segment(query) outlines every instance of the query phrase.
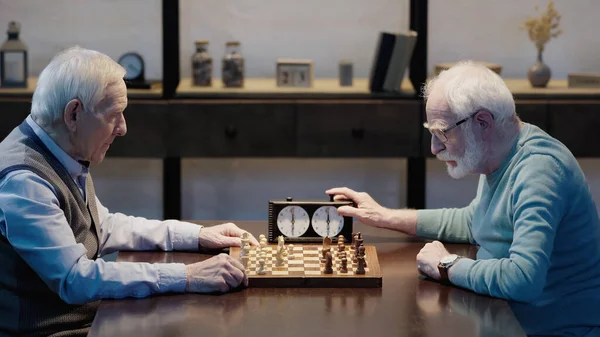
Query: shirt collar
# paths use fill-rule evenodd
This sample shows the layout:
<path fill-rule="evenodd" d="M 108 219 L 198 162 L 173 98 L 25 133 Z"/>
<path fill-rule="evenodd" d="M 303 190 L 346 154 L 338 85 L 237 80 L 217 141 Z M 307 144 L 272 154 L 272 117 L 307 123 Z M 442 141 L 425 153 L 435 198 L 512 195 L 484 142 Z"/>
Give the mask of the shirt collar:
<path fill-rule="evenodd" d="M 40 139 L 43 143 L 58 160 L 67 170 L 72 177 L 76 178 L 83 175 L 87 175 L 88 171 L 89 162 L 81 163 L 70 156 L 61 148 L 57 145 L 54 141 L 33 119 L 30 114 L 26 119 L 27 124 L 32 128 L 34 132 Z"/>

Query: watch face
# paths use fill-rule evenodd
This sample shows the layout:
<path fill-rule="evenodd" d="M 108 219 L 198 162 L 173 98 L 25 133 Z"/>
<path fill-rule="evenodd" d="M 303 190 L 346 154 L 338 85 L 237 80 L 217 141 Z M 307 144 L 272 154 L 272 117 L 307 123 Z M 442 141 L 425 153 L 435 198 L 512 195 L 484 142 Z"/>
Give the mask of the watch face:
<path fill-rule="evenodd" d="M 454 254 L 449 254 L 451 255 L 444 256 L 441 260 L 440 258 L 440 263 L 445 264 L 447 264 L 453 262 L 457 257 L 458 259 L 458 255 Z"/>
<path fill-rule="evenodd" d="M 302 207 L 298 206 L 287 206 L 279 212 L 277 219 L 277 225 L 281 233 L 288 237 L 297 237 L 301 236 L 308 230 L 310 223 L 309 215 Z"/>
<path fill-rule="evenodd" d="M 333 206 L 322 206 L 316 210 L 312 217 L 312 227 L 316 233 L 323 237 L 327 236 L 332 237 L 336 236 L 342 231 L 344 224 L 344 218 L 337 212 L 337 208 Z"/>

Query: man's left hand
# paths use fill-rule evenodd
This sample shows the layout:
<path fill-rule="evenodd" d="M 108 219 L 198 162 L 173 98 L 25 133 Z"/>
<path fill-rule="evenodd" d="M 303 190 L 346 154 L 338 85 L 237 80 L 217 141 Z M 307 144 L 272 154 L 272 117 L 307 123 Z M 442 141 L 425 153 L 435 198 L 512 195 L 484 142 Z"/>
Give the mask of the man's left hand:
<path fill-rule="evenodd" d="M 198 241 L 199 249 L 216 249 L 232 247 L 241 247 L 241 236 L 246 231 L 231 223 L 225 223 L 219 225 L 204 227 L 200 230 Z M 258 246 L 259 244 L 255 237 L 248 232 L 251 246 Z"/>
<path fill-rule="evenodd" d="M 441 242 L 438 241 L 434 241 L 426 244 L 421 250 L 416 257 L 417 267 L 420 273 L 439 281 L 441 277 L 438 268 L 439 263 L 442 257 L 450 254 L 445 248 Z"/>

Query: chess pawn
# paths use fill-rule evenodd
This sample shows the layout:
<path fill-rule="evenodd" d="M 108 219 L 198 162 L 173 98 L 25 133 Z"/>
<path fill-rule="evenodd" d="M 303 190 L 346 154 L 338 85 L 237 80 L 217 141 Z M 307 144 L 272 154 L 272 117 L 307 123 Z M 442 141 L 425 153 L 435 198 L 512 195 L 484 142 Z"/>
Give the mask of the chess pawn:
<path fill-rule="evenodd" d="M 265 273 L 265 262 L 264 258 L 261 257 L 258 262 L 258 266 L 257 273 L 259 275 L 264 275 Z"/>
<path fill-rule="evenodd" d="M 267 246 L 267 242 L 266 238 L 262 238 L 264 239 L 261 239 L 260 244 L 261 250 L 265 250 L 263 249 Z"/>
<path fill-rule="evenodd" d="M 363 263 L 364 267 L 367 267 L 367 263 L 365 257 L 365 247 L 366 246 L 362 245 L 359 247 L 359 251 L 358 256 L 363 258 Z"/>
<path fill-rule="evenodd" d="M 344 246 L 343 242 L 339 243 L 338 244 L 338 251 L 340 252 L 344 252 L 345 250 L 345 244 Z"/>
<path fill-rule="evenodd" d="M 365 260 L 364 256 L 360 256 L 356 259 L 358 260 L 358 265 L 355 273 L 358 274 L 365 274 Z"/>
<path fill-rule="evenodd" d="M 293 244 L 289 244 L 291 245 L 288 245 L 288 259 L 294 259 L 294 254 L 293 250 L 294 248 Z"/>
<path fill-rule="evenodd" d="M 338 244 L 344 244 L 345 240 L 344 236 L 343 235 L 339 235 L 338 238 Z"/>
<path fill-rule="evenodd" d="M 333 272 L 333 265 L 331 252 L 327 252 L 326 256 L 326 260 L 324 273 L 327 274 L 332 274 Z"/>
<path fill-rule="evenodd" d="M 341 266 L 340 270 L 342 273 L 346 273 L 348 272 L 347 265 L 347 260 L 345 256 L 343 256 L 341 260 Z"/>
<path fill-rule="evenodd" d="M 259 237 L 258 241 L 261 242 L 263 239 L 266 240 L 266 238 L 264 234 L 260 234 Z"/>

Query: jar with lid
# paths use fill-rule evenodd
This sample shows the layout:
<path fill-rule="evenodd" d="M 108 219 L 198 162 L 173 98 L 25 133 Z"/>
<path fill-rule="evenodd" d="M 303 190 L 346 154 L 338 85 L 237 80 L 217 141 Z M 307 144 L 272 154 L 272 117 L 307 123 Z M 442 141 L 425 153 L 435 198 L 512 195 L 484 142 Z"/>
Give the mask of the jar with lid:
<path fill-rule="evenodd" d="M 192 60 L 193 86 L 212 86 L 212 82 L 213 60 L 211 56 L 208 51 L 209 42 L 205 40 L 200 40 L 195 42 L 196 50 L 195 54 L 192 56 Z"/>
<path fill-rule="evenodd" d="M 240 52 L 240 43 L 236 41 L 226 42 L 225 54 L 222 60 L 222 82 L 225 87 L 243 87 L 244 83 L 244 59 Z"/>

